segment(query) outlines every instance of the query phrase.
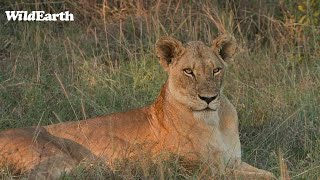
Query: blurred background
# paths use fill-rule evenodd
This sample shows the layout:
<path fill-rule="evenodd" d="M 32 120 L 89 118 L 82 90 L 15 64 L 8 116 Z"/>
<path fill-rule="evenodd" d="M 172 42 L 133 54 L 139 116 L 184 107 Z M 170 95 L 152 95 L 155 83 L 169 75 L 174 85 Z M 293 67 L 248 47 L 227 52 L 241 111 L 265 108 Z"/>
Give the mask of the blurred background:
<path fill-rule="evenodd" d="M 164 35 L 170 35 L 184 42 L 199 40 L 209 45 L 215 37 L 224 32 L 228 32 L 235 36 L 239 44 L 237 56 L 229 64 L 228 72 L 226 76 L 224 93 L 237 108 L 240 121 L 240 129 L 244 160 L 260 168 L 268 170 L 285 179 L 320 179 L 320 172 L 320 4 L 320 0 L 228 0 L 224 1 L 212 0 L 195 1 L 191 0 L 80 0 L 23 0 L 17 1 L 1 0 L 0 8 L 0 130 L 11 128 L 48 124 L 89 118 L 108 113 L 122 111 L 147 105 L 153 102 L 166 79 L 166 75 L 159 65 L 155 52 L 155 44 L 158 38 Z M 108 177 L 115 179 L 119 178 L 148 179 L 152 177 L 178 179 L 203 178 L 202 169 L 190 172 L 182 171 L 180 166 L 172 164 L 153 171 L 147 171 L 143 168 L 139 168 L 117 172 L 95 171 L 90 176 L 94 175 L 98 179 Z M 57 13 L 68 11 L 74 14 L 75 22 L 29 22 L 7 21 L 4 11 L 19 10 L 29 11 L 42 10 L 48 13 Z M 4 168 L 0 173 L 2 178 L 12 178 L 15 174 Z M 72 177 L 89 177 L 81 167 Z"/>

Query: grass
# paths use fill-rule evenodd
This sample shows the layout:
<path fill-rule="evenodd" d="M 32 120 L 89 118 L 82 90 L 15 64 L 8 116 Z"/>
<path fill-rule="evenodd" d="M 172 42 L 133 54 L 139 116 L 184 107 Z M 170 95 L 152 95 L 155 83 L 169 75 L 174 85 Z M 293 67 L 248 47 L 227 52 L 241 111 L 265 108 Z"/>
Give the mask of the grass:
<path fill-rule="evenodd" d="M 158 64 L 154 49 L 155 42 L 162 35 L 170 34 L 185 42 L 191 40 L 201 40 L 209 44 L 218 33 L 219 25 L 212 21 L 218 18 L 211 15 L 217 13 L 225 29 L 233 32 L 240 45 L 239 52 L 234 62 L 229 62 L 229 70 L 226 77 L 224 91 L 238 111 L 240 122 L 240 129 L 244 160 L 260 168 L 271 171 L 277 175 L 284 177 L 287 172 L 293 179 L 318 179 L 320 175 L 320 55 L 319 43 L 320 35 L 319 26 L 289 26 L 286 21 L 276 17 L 272 10 L 271 5 L 265 4 L 267 12 L 252 13 L 249 8 L 257 3 L 248 4 L 246 12 L 232 5 L 238 3 L 218 4 L 219 10 L 215 11 L 215 4 L 205 0 L 201 6 L 191 2 L 184 4 L 175 1 L 165 4 L 160 1 L 151 3 L 150 8 L 146 8 L 146 2 L 133 4 L 123 1 L 121 6 L 110 4 L 105 8 L 93 3 L 82 11 L 78 10 L 83 4 L 64 1 L 66 7 L 71 9 L 82 21 L 62 23 L 6 22 L 4 14 L 0 15 L 0 109 L 0 130 L 40 124 L 44 125 L 73 120 L 80 120 L 100 115 L 144 106 L 153 102 L 166 78 L 166 74 Z M 138 178 L 147 179 L 151 177 L 174 179 L 189 179 L 205 177 L 206 171 L 201 166 L 190 172 L 175 161 L 153 166 L 147 172 L 141 164 L 137 166 L 128 163 L 115 173 L 99 166 L 87 170 L 81 166 L 62 179 L 93 177 L 100 179 L 107 177 L 114 178 Z M 59 5 L 45 4 L 38 5 L 33 2 L 27 5 L 21 2 L 14 5 L 8 0 L 3 7 L 9 9 L 21 9 L 25 10 L 51 7 L 52 11 L 62 10 Z M 5 169 L 0 175 L 4 178 L 15 177 Z M 90 7 L 97 11 L 88 14 Z"/>

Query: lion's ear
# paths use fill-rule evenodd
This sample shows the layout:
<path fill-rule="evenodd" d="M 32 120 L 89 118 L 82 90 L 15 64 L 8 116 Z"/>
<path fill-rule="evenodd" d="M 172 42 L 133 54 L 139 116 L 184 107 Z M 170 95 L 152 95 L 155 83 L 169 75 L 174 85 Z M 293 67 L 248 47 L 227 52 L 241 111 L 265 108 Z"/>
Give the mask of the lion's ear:
<path fill-rule="evenodd" d="M 212 47 L 215 53 L 221 57 L 224 61 L 232 60 L 233 57 L 236 51 L 237 47 L 236 41 L 234 37 L 228 34 L 225 34 L 221 35 L 215 39 L 214 39 L 212 43 Z"/>
<path fill-rule="evenodd" d="M 160 63 L 167 72 L 169 66 L 172 62 L 174 58 L 180 55 L 184 48 L 183 47 L 182 43 L 174 38 L 167 36 L 163 37 L 162 37 L 157 41 L 156 46 L 156 53 L 160 60 Z"/>

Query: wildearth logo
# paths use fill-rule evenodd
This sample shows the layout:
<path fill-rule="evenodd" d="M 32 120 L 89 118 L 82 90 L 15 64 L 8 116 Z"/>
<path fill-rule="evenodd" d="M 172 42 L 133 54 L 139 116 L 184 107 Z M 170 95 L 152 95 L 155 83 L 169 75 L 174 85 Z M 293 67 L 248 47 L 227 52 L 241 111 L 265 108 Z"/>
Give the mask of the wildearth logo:
<path fill-rule="evenodd" d="M 8 21 L 50 21 L 74 21 L 74 15 L 68 11 L 59 13 L 52 14 L 48 13 L 45 13 L 45 11 L 31 11 L 30 13 L 27 11 L 5 11 L 7 18 Z"/>

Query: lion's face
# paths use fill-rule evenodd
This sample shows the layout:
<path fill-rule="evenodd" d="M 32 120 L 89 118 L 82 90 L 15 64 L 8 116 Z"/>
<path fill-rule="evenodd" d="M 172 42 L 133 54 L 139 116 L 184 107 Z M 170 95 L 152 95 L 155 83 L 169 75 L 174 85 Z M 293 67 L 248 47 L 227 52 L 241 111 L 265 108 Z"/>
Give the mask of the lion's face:
<path fill-rule="evenodd" d="M 201 110 L 208 109 L 215 110 L 219 102 L 219 93 L 221 89 L 223 74 L 225 66 L 214 53 L 211 48 L 207 47 L 203 43 L 199 42 L 191 42 L 186 45 L 183 53 L 180 57 L 176 59 L 176 63 L 172 63 L 172 64 L 169 68 L 169 78 L 168 85 L 169 91 L 173 96 L 177 100 L 191 108 L 193 110 Z"/>
<path fill-rule="evenodd" d="M 170 37 L 165 37 L 160 39 L 157 44 L 157 53 L 160 58 L 160 62 L 169 75 L 168 84 L 169 91 L 173 98 L 185 105 L 194 111 L 214 111 L 218 108 L 220 101 L 220 94 L 222 87 L 223 77 L 225 70 L 225 60 L 232 57 L 235 51 L 236 47 L 234 39 L 230 36 L 224 34 L 213 41 L 213 47 L 209 47 L 198 41 L 194 42 L 190 42 L 184 45 L 180 42 Z"/>

